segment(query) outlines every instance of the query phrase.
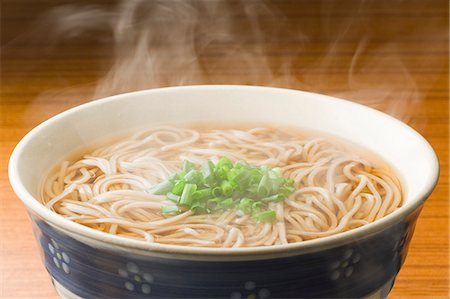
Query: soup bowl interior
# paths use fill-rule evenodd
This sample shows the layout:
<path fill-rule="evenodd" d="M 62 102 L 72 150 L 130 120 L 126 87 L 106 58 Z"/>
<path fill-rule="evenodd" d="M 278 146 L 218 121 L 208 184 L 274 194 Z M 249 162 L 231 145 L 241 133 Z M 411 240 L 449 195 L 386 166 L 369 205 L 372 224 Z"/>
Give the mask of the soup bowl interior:
<path fill-rule="evenodd" d="M 438 163 L 435 153 L 423 137 L 402 122 L 385 114 L 361 105 L 327 96 L 293 90 L 263 87 L 239 86 L 189 86 L 156 89 L 123 94 L 83 105 L 60 114 L 37 127 L 20 142 L 11 159 L 10 176 L 13 185 L 21 194 L 25 193 L 35 201 L 39 200 L 40 185 L 44 177 L 55 165 L 77 149 L 137 129 L 143 129 L 162 124 L 172 124 L 198 122 L 246 122 L 267 123 L 275 126 L 280 125 L 320 131 L 337 136 L 361 146 L 376 154 L 391 165 L 400 175 L 405 193 L 405 208 L 425 199 L 432 190 L 437 177 Z"/>
<path fill-rule="evenodd" d="M 378 111 L 347 101 L 311 93 L 277 88 L 223 85 L 219 86 L 194 86 L 154 89 L 119 95 L 89 103 L 69 110 L 54 117 L 35 128 L 18 144 L 10 160 L 9 170 L 10 180 L 15 191 L 28 208 L 34 222 L 41 222 L 59 232 L 90 246 L 107 248 L 107 250 L 126 250 L 128 255 L 139 254 L 158 256 L 168 259 L 172 258 L 201 260 L 216 259 L 236 261 L 248 261 L 256 258 L 262 259 L 291 256 L 335 248 L 376 234 L 403 221 L 413 224 L 415 219 L 406 220 L 419 211 L 421 206 L 433 189 L 438 177 L 438 163 L 435 153 L 423 137 L 400 121 Z M 83 147 L 121 134 L 162 124 L 179 124 L 209 121 L 231 123 L 262 123 L 314 130 L 346 139 L 373 152 L 393 167 L 400 176 L 404 188 L 405 202 L 402 207 L 382 219 L 351 231 L 320 239 L 294 244 L 261 248 L 226 249 L 208 248 L 192 248 L 173 245 L 150 244 L 142 241 L 130 240 L 96 231 L 71 222 L 45 208 L 40 202 L 40 188 L 44 178 L 55 165 L 69 154 Z M 48 244 L 42 245 L 55 250 L 55 245 L 49 246 L 57 237 L 47 237 Z M 136 271 L 134 262 L 130 264 L 125 262 L 131 272 Z M 357 293 L 331 292 L 326 294 L 352 295 Z M 411 233 L 406 237 L 402 231 L 398 238 L 410 239 Z M 366 290 L 356 294 L 367 294 L 375 290 Z M 402 230 L 413 231 L 407 224 Z M 36 225 L 36 231 L 42 231 L 42 226 Z M 50 272 L 54 275 L 51 270 L 54 266 L 46 265 Z M 314 297 L 321 292 L 307 294 Z M 385 277 L 393 279 L 396 273 Z M 51 252 L 44 252 L 51 258 Z M 344 250 L 338 254 L 347 255 Z"/>

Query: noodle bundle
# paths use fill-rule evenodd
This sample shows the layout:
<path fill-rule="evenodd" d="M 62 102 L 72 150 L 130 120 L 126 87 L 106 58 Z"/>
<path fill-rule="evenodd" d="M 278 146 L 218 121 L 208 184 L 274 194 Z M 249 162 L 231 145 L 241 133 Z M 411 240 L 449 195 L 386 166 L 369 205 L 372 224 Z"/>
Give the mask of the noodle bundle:
<path fill-rule="evenodd" d="M 399 181 L 387 167 L 377 167 L 346 149 L 343 144 L 325 137 L 313 138 L 286 130 L 263 127 L 242 130 L 230 129 L 197 129 L 163 126 L 134 134 L 130 137 L 97 149 L 73 162 L 65 161 L 60 164 L 58 170 L 47 178 L 42 189 L 42 199 L 45 206 L 72 221 L 110 234 L 152 242 L 189 246 L 234 248 L 278 245 L 305 241 L 332 235 L 368 224 L 391 213 L 402 205 L 402 195 Z M 219 213 L 196 213 L 188 208 L 173 216 L 162 212 L 162 206 L 175 206 L 166 196 L 149 193 L 148 190 L 179 172 L 182 161 L 189 161 L 199 166 L 207 160 L 217 163 L 223 156 L 234 162 L 242 161 L 255 166 L 280 167 L 283 177 L 293 180 L 294 191 L 282 201 L 268 203 L 268 208 L 276 212 L 276 218 L 271 221 L 259 221 L 252 216 L 231 208 Z"/>

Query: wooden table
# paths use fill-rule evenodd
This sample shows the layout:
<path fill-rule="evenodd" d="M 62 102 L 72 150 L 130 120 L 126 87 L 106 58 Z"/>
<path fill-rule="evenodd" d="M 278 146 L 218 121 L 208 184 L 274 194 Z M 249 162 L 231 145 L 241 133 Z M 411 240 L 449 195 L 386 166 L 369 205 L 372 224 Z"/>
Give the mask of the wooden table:
<path fill-rule="evenodd" d="M 195 61 L 188 46 L 183 49 L 189 29 L 173 37 L 168 33 L 186 29 L 193 23 L 186 19 L 176 18 L 155 31 L 161 33 L 162 27 L 171 30 L 156 37 L 145 52 L 136 52 L 131 37 L 122 42 L 120 51 L 113 52 L 114 40 L 105 20 L 117 9 L 109 1 L 95 1 L 99 6 L 85 6 L 93 1 L 19 0 L 3 0 L 2 5 L 2 62 L 0 142 L 1 159 L 0 172 L 1 189 L 0 234 L 1 249 L 0 258 L 0 294 L 5 298 L 57 298 L 40 258 L 25 209 L 8 184 L 7 163 L 14 146 L 32 127 L 63 110 L 105 95 L 158 86 L 208 83 L 232 83 L 280 86 L 340 96 L 372 106 L 402 119 L 426 137 L 436 150 L 442 167 L 439 184 L 425 206 L 418 222 L 407 260 L 398 277 L 389 298 L 449 298 L 449 276 L 448 131 L 449 127 L 448 60 L 448 5 L 447 1 L 274 1 L 268 4 L 272 12 L 257 5 L 249 9 L 251 16 L 263 15 L 255 19 L 262 30 L 249 30 L 249 22 L 236 5 L 232 5 L 233 17 L 226 23 L 224 7 L 219 6 L 219 14 L 211 19 L 203 18 L 198 29 L 208 34 L 197 40 L 196 47 L 203 50 Z M 110 69 L 116 55 L 123 58 L 124 53 L 135 53 L 134 59 L 123 62 L 120 74 L 125 76 L 109 82 L 100 80 Z M 152 64 L 154 72 L 150 74 L 148 60 L 135 60 L 148 50 L 153 58 L 164 59 Z M 70 4 L 48 14 L 36 21 L 44 13 L 56 5 Z M 202 71 L 191 71 L 194 61 Z M 262 36 L 264 40 L 257 40 L 254 36 Z M 113 14 L 112 21 L 120 17 Z"/>

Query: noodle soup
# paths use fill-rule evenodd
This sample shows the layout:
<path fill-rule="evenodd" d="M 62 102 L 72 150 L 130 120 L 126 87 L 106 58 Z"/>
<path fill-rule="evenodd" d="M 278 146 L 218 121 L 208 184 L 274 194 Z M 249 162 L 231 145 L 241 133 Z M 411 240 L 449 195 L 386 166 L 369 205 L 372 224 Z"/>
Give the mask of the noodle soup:
<path fill-rule="evenodd" d="M 44 182 L 41 195 L 43 203 L 50 209 L 77 223 L 111 234 L 158 243 L 190 246 L 236 248 L 278 245 L 305 241 L 332 235 L 366 225 L 391 213 L 402 205 L 403 197 L 399 180 L 387 165 L 366 151 L 349 143 L 331 136 L 288 128 L 275 128 L 264 124 L 246 125 L 197 125 L 187 126 L 168 126 L 154 127 L 94 148 L 86 149 L 59 165 Z"/>
<path fill-rule="evenodd" d="M 65 112 L 34 128 L 16 147 L 9 162 L 9 173 L 12 186 L 29 211 L 43 259 L 58 292 L 63 297 L 91 298 L 101 296 L 108 298 L 220 298 L 258 296 L 270 294 L 270 298 L 385 298 L 405 259 L 420 210 L 436 184 L 439 171 L 438 159 L 427 141 L 408 126 L 382 113 L 348 101 L 305 92 L 264 87 L 236 86 L 188 86 L 140 91 L 95 101 Z M 199 126 L 173 126 L 201 121 L 206 122 Z M 346 139 L 341 140 L 305 129 L 323 132 Z M 401 175 L 401 184 L 387 163 Z M 294 130 L 278 127 L 278 123 L 299 129 Z M 173 127 L 155 127 L 164 122 Z M 135 135 L 119 135 L 127 131 Z M 224 122 L 223 126 L 210 121 Z"/>

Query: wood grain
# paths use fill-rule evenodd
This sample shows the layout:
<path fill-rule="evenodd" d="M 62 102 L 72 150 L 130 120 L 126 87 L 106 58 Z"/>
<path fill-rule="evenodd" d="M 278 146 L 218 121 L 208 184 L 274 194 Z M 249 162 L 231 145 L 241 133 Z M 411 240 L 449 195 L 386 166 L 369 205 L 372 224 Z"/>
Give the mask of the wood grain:
<path fill-rule="evenodd" d="M 441 174 L 438 186 L 427 202 L 419 219 L 406 261 L 388 298 L 449 298 L 449 197 L 448 154 L 449 150 L 448 35 L 448 1 L 270 1 L 268 6 L 284 16 L 285 28 L 261 42 L 252 38 L 239 40 L 239 50 L 233 55 L 228 55 L 232 42 L 213 44 L 198 56 L 199 63 L 208 70 L 207 74 L 196 72 L 184 80 L 183 84 L 216 83 L 235 83 L 280 86 L 336 95 L 369 105 L 402 119 L 426 137 L 438 154 L 441 166 Z M 176 74 L 170 67 L 158 69 L 158 81 L 117 86 L 112 85 L 100 92 L 96 87 L 98 82 L 108 71 L 114 58 L 114 39 L 105 29 L 71 38 L 50 39 L 55 28 L 45 27 L 38 18 L 51 8 L 68 4 L 79 8 L 94 1 L 17 0 L 3 0 L 2 5 L 2 36 L 0 127 L 0 192 L 1 196 L 0 217 L 0 293 L 3 298 L 58 298 L 41 261 L 25 208 L 12 191 L 7 178 L 7 163 L 14 146 L 32 127 L 63 110 L 105 95 L 143 88 L 179 84 L 169 79 Z M 244 62 L 242 53 L 250 53 L 257 46 L 264 53 L 263 57 Z M 266 15 L 261 23 L 271 30 L 281 22 Z M 236 14 L 233 23 L 245 33 L 246 23 L 243 15 Z M 95 1 L 101 9 L 112 9 L 116 4 L 112 1 Z M 144 70 L 136 69 L 132 76 L 139 77 Z M 163 43 L 154 47 L 172 47 Z M 288 69 L 276 67 L 287 63 Z"/>

